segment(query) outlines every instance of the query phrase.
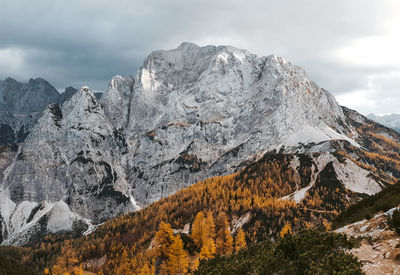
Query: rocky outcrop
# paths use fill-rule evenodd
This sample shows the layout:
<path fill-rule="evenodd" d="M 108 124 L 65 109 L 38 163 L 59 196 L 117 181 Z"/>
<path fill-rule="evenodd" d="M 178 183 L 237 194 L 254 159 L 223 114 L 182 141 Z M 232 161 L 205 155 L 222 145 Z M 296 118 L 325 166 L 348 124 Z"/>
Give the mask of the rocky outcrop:
<path fill-rule="evenodd" d="M 337 233 L 345 233 L 348 237 L 361 238 L 361 246 L 349 250 L 349 252 L 358 258 L 363 265 L 362 268 L 365 274 L 369 275 L 400 274 L 400 269 L 398 262 L 400 259 L 400 238 L 398 234 L 390 224 L 390 219 L 391 215 L 395 209 L 391 209 L 385 213 L 383 212 L 377 214 L 368 220 L 367 219 L 351 224 L 345 226 L 336 230 Z"/>
<path fill-rule="evenodd" d="M 130 114 L 130 108 L 132 92 L 134 82 L 134 78 L 130 77 L 114 76 L 109 84 L 107 91 L 101 99 L 100 102 L 104 109 L 106 115 L 114 127 L 119 130 L 124 129 L 127 125 Z"/>

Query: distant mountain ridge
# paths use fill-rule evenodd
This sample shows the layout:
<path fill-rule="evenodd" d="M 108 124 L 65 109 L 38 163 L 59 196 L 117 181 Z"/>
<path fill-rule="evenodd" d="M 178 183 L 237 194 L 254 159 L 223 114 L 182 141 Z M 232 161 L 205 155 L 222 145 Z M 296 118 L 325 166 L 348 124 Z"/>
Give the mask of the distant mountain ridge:
<path fill-rule="evenodd" d="M 41 78 L 31 79 L 26 83 L 22 83 L 9 77 L 2 81 L 0 79 L 0 145 L 11 144 L 22 142 L 29 133 L 33 126 L 41 115 L 43 111 L 49 104 L 56 103 L 61 104 L 72 97 L 78 90 L 72 87 L 67 87 L 64 92 L 60 94 L 49 82 Z M 96 96 L 101 97 L 101 93 L 95 93 Z"/>
<path fill-rule="evenodd" d="M 376 115 L 372 113 L 370 114 L 368 114 L 367 117 L 368 118 L 375 121 L 392 129 L 400 133 L 400 114 L 396 114 L 380 115 Z"/>

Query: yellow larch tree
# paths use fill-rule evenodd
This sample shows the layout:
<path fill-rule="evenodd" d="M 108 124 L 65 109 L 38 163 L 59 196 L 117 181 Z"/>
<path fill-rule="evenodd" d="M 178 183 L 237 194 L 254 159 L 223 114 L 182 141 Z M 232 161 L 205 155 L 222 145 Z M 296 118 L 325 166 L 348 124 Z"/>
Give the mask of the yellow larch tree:
<path fill-rule="evenodd" d="M 202 211 L 201 211 L 199 212 L 198 212 L 192 225 L 192 229 L 191 236 L 193 241 L 198 248 L 201 248 L 202 244 L 202 238 L 203 234 L 202 232 L 204 220 L 204 215 Z"/>
<path fill-rule="evenodd" d="M 331 224 L 328 220 L 324 219 L 323 218 L 322 223 L 326 231 L 330 231 L 332 227 L 332 222 Z"/>
<path fill-rule="evenodd" d="M 210 210 L 207 214 L 207 216 L 202 219 L 200 223 L 201 233 L 200 259 L 207 259 L 212 258 L 215 254 L 216 250 L 215 243 L 215 225 L 212 213 Z"/>
<path fill-rule="evenodd" d="M 216 237 L 216 253 L 222 255 L 228 254 L 232 253 L 233 249 L 233 238 L 232 238 L 226 214 L 224 212 L 220 212 L 216 219 L 216 230 L 217 228 Z"/>
<path fill-rule="evenodd" d="M 127 251 L 124 249 L 120 258 L 119 266 L 116 269 L 116 275 L 130 275 L 132 272 L 130 265 L 130 262 Z"/>
<path fill-rule="evenodd" d="M 146 262 L 140 270 L 138 274 L 139 275 L 154 275 L 155 273 L 154 267 L 149 267 L 148 263 Z"/>
<path fill-rule="evenodd" d="M 203 245 L 200 252 L 200 259 L 210 259 L 214 257 L 216 251 L 215 244 L 214 240 L 210 238 L 206 240 Z"/>
<path fill-rule="evenodd" d="M 170 224 L 169 224 L 162 222 L 159 225 L 159 229 L 156 233 L 154 241 L 155 243 L 156 255 L 161 258 L 165 260 L 169 258 L 170 248 L 174 241 L 174 234 Z"/>
<path fill-rule="evenodd" d="M 157 269 L 157 274 L 163 275 L 164 274 L 168 274 L 168 267 L 167 262 L 171 252 L 171 247 L 175 239 L 173 231 L 170 225 L 166 223 L 162 222 L 159 225 L 159 229 L 156 234 L 155 237 L 155 250 L 156 257 L 160 258 L 161 263 L 160 264 Z"/>
<path fill-rule="evenodd" d="M 288 235 L 292 234 L 292 230 L 290 222 L 286 222 L 284 226 L 281 230 L 280 232 L 280 236 L 282 239 L 285 235 L 290 234 Z"/>
<path fill-rule="evenodd" d="M 242 229 L 240 228 L 237 233 L 235 240 L 235 251 L 237 252 L 241 249 L 247 246 L 246 245 L 245 235 Z"/>
<path fill-rule="evenodd" d="M 205 220 L 204 219 L 202 234 L 203 232 L 203 237 L 202 235 L 203 241 L 205 241 L 209 239 L 215 239 L 215 224 L 213 216 L 213 212 L 209 211 Z"/>
<path fill-rule="evenodd" d="M 80 267 L 75 267 L 74 270 L 74 275 L 84 275 L 84 271 L 82 267 L 83 266 L 78 266 Z"/>
<path fill-rule="evenodd" d="M 174 240 L 173 244 L 171 246 L 167 265 L 167 269 L 170 274 L 182 275 L 187 273 L 189 261 L 188 260 L 188 256 L 184 249 L 183 248 L 183 243 L 181 238 L 178 234 Z"/>

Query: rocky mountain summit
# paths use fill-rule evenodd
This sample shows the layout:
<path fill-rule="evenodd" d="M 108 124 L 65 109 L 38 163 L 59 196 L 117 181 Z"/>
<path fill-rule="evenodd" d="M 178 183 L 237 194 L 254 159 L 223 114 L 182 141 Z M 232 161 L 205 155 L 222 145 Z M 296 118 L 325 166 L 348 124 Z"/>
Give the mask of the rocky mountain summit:
<path fill-rule="evenodd" d="M 36 233 L 78 230 L 82 232 L 107 219 L 145 206 L 205 178 L 233 173 L 268 154 L 307 154 L 312 161 L 309 167 L 312 171 L 307 183 L 283 199 L 302 200 L 313 187 L 322 170 L 346 188 L 359 195 L 371 195 L 379 190 L 400 172 L 392 167 L 375 169 L 373 174 L 357 154 L 369 150 L 375 150 L 360 129 L 371 122 L 354 111 L 342 109 L 331 94 L 311 81 L 303 69 L 279 57 L 273 56 L 261 57 L 230 46 L 210 46 L 202 47 L 189 43 L 183 43 L 176 49 L 165 51 L 155 51 L 148 56 L 134 78 L 117 76 L 112 79 L 106 92 L 99 101 L 86 86 L 76 92 L 66 91 L 64 104 L 56 96 L 45 102 L 38 102 L 33 106 L 42 106 L 50 103 L 19 148 L 5 150 L 1 170 L 1 228 L 3 243 L 24 244 L 34 240 Z M 398 140 L 398 135 L 386 128 L 381 128 L 386 137 Z M 295 156 L 291 164 L 296 171 L 301 167 Z M 65 217 L 62 221 L 52 222 L 59 215 Z M 351 152 L 348 156 L 338 155 L 338 152 Z"/>
<path fill-rule="evenodd" d="M 176 49 L 169 51 L 155 51 L 147 58 L 138 73 L 132 91 L 130 105 L 126 112 L 129 116 L 124 133 L 133 152 L 130 156 L 131 180 L 137 200 L 145 205 L 190 184 L 207 177 L 235 171 L 247 160 L 262 150 L 285 146 L 290 147 L 300 142 L 307 143 L 341 138 L 346 140 L 345 118 L 341 109 L 331 94 L 320 88 L 307 77 L 304 70 L 276 56 L 259 57 L 247 51 L 225 46 L 219 47 L 212 46 L 202 47 L 188 43 L 184 43 Z"/>

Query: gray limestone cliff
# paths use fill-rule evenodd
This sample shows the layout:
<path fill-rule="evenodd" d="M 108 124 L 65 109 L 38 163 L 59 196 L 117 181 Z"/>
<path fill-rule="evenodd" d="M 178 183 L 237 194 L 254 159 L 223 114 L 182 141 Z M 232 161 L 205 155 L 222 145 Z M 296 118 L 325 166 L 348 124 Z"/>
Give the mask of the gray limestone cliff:
<path fill-rule="evenodd" d="M 380 183 L 370 178 L 369 173 L 351 162 L 339 161 L 332 155 L 333 148 L 330 142 L 340 141 L 359 146 L 351 137 L 357 134 L 333 96 L 310 80 L 304 70 L 279 57 L 273 56 L 261 57 L 240 49 L 228 46 L 210 46 L 202 47 L 189 43 L 183 43 L 177 49 L 152 52 L 134 77 L 115 76 L 110 82 L 107 91 L 99 101 L 86 86 L 76 91 L 67 88 L 62 100 L 58 97 L 45 102 L 36 102 L 33 106 L 48 106 L 18 149 L 14 147 L 0 152 L 4 159 L 0 164 L 2 181 L 0 187 L 1 237 L 5 244 L 22 244 L 30 242 L 37 232 L 71 231 L 77 228 L 90 231 L 94 225 L 123 213 L 136 210 L 205 178 L 234 172 L 267 153 L 281 152 L 322 153 L 314 161 L 321 170 L 330 163 L 347 189 L 366 194 L 373 194 L 381 189 Z M 309 187 L 292 195 L 295 200 L 305 195 Z"/>

